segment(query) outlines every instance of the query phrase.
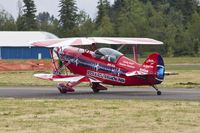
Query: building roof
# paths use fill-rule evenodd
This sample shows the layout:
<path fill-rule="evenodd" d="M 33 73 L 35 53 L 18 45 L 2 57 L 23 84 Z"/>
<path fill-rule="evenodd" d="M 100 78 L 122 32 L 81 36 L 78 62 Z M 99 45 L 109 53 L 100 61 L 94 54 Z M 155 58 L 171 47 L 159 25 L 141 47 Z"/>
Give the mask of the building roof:
<path fill-rule="evenodd" d="M 19 31 L 1 31 L 0 34 L 0 47 L 30 47 L 31 45 L 30 46 L 29 42 L 34 41 L 50 39 L 57 39 L 58 37 L 51 33 L 46 32 L 28 31 L 27 32 L 25 31 L 17 32 Z"/>

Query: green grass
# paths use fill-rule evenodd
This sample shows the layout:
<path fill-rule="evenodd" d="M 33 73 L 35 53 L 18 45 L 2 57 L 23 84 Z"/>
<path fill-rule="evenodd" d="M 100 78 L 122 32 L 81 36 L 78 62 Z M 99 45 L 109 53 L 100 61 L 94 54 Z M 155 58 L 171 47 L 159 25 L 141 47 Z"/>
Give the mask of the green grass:
<path fill-rule="evenodd" d="M 38 79 L 32 76 L 36 73 L 51 73 L 47 71 L 7 71 L 5 72 L 0 72 L 0 86 L 51 86 L 56 84 L 55 82 L 47 81 L 39 79 Z"/>
<path fill-rule="evenodd" d="M 200 57 L 174 57 L 172 58 L 164 58 L 165 64 L 200 64 Z"/>
<path fill-rule="evenodd" d="M 58 84 L 55 82 L 38 79 L 34 77 L 33 76 L 34 73 L 42 73 L 39 71 L 9 71 L 7 72 L 0 72 L 0 86 L 55 86 Z M 192 68 L 190 69 L 192 70 L 184 70 L 184 68 L 180 69 L 176 68 L 177 69 L 172 68 L 174 69 L 167 69 L 167 71 L 172 72 L 176 72 L 180 74 L 173 76 L 167 76 L 166 75 L 165 80 L 160 86 L 160 88 L 200 88 L 200 70 L 199 70 Z M 80 86 L 84 86 L 87 84 L 80 84 Z M 45 73 L 47 73 L 46 71 Z"/>
<path fill-rule="evenodd" d="M 188 88 L 200 88 L 200 65 L 199 67 L 200 62 L 200 58 L 192 57 L 184 57 L 182 58 L 165 58 L 166 66 L 166 71 L 171 72 L 175 72 L 179 73 L 179 75 L 173 76 L 167 76 L 164 82 L 161 86 L 161 87 L 168 88 L 177 88 L 181 87 Z M 33 77 L 33 74 L 36 73 L 52 73 L 49 71 L 9 71 L 5 72 L 0 72 L 0 86 L 55 86 L 57 83 L 49 81 L 41 80 Z M 172 64 L 181 64 L 179 65 L 170 65 Z M 186 65 L 188 64 L 193 64 L 191 65 Z"/>
<path fill-rule="evenodd" d="M 103 133 L 108 132 L 116 132 L 125 133 L 129 132 L 144 133 L 150 132 L 155 133 L 174 133 L 178 132 L 193 133 L 198 133 L 200 129 L 200 102 L 172 101 L 153 101 L 131 100 L 36 100 L 32 99 L 30 100 L 4 99 L 0 99 L 0 132 L 17 132 L 24 133 L 28 132 L 32 133 L 43 132 L 59 132 L 82 133 L 94 133 L 99 132 Z"/>
<path fill-rule="evenodd" d="M 192 65 L 166 65 L 166 69 L 167 71 L 171 70 L 174 71 L 179 70 L 177 71 L 181 70 L 186 71 L 191 71 L 192 72 L 194 70 L 200 70 L 200 65 L 194 65 L 196 64 Z"/>
<path fill-rule="evenodd" d="M 161 101 L 153 100 L 155 101 L 137 100 L 67 100 L 23 99 L 0 99 L 0 132 L 4 133 L 8 132 L 19 133 L 27 133 L 50 132 L 55 133 L 59 132 L 82 133 L 110 133 L 114 132 L 125 133 L 129 132 L 142 133 L 175 133 L 179 132 L 186 133 L 199 133 L 200 129 L 200 102 L 178 101 Z M 200 77 L 200 69 L 196 66 L 173 66 L 167 65 L 167 70 L 170 71 L 179 73 L 179 75 L 166 77 L 165 82 L 160 86 L 163 87 L 172 88 L 176 87 L 195 88 L 200 88 Z M 9 72 L 0 72 L 0 85 L 3 86 L 52 86 L 57 84 L 53 82 L 37 79 L 32 76 L 35 73 L 42 73 L 38 71 L 14 71 Z M 181 64 L 181 59 L 170 59 L 166 62 L 171 62 L 171 64 Z M 199 64 L 195 58 L 190 58 L 186 63 L 190 63 Z"/>
<path fill-rule="evenodd" d="M 165 64 L 200 64 L 200 57 L 175 57 L 171 58 L 167 57 L 164 57 L 164 60 Z M 139 61 L 141 63 L 143 63 L 146 58 L 140 58 Z"/>
<path fill-rule="evenodd" d="M 173 70 L 175 71 L 171 70 L 174 72 L 180 73 L 178 75 L 172 76 L 166 76 L 164 81 L 160 86 L 160 88 L 200 88 L 200 70 Z"/>

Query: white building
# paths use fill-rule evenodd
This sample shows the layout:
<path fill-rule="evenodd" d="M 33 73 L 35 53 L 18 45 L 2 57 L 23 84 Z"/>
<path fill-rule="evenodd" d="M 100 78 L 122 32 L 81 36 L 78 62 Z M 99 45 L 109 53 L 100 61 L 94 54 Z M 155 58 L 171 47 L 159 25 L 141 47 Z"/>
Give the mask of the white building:
<path fill-rule="evenodd" d="M 30 45 L 28 42 L 40 40 L 51 39 L 57 39 L 58 37 L 50 33 L 46 32 L 29 32 L 7 31 L 4 31 L 0 32 L 0 59 L 38 59 L 38 55 L 39 57 L 45 59 L 50 58 L 49 52 L 47 48 L 35 47 L 30 46 Z"/>

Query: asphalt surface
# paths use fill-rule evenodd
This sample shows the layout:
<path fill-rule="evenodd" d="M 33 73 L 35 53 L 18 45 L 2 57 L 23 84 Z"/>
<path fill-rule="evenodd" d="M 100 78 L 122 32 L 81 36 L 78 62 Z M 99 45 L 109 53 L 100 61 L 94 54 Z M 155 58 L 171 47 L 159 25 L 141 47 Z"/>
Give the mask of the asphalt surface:
<path fill-rule="evenodd" d="M 112 87 L 107 90 L 109 91 L 104 91 L 97 94 L 93 93 L 91 89 L 88 87 L 84 87 L 75 88 L 76 92 L 75 93 L 61 94 L 59 92 L 55 87 L 0 87 L 0 98 L 32 98 L 36 99 L 40 98 L 49 99 L 127 99 L 158 100 L 181 100 L 196 101 L 200 101 L 200 89 L 182 89 L 184 88 L 176 89 L 159 89 L 162 91 L 162 95 L 157 97 L 156 92 L 153 88 L 137 88 L 129 87 L 131 88 L 123 87 L 118 87 L 114 88 Z"/>

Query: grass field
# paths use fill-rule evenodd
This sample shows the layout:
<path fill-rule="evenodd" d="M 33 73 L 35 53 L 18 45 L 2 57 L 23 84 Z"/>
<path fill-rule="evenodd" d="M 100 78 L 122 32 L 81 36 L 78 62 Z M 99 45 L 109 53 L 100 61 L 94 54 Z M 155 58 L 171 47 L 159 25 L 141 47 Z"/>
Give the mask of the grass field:
<path fill-rule="evenodd" d="M 56 83 L 55 82 L 47 81 L 39 79 L 38 79 L 32 76 L 36 73 L 51 73 L 47 71 L 7 71 L 5 72 L 0 72 L 0 86 L 49 86 L 56 85 Z"/>
<path fill-rule="evenodd" d="M 48 132 L 55 133 L 59 132 L 80 133 L 115 133 L 125 133 L 129 132 L 142 133 L 199 133 L 200 129 L 200 102 L 186 101 L 164 101 L 130 100 L 71 100 L 23 99 L 0 99 L 0 133 L 13 133 L 28 133 Z M 188 65 L 184 66 L 180 65 L 166 65 L 167 71 L 178 72 L 180 75 L 172 76 L 167 76 L 164 83 L 160 87 L 172 88 L 176 87 L 193 88 L 200 88 L 200 69 L 198 65 Z M 41 73 L 41 71 L 13 71 L 9 72 L 0 72 L 0 86 L 55 86 L 56 83 L 37 79 L 32 76 L 35 73 Z M 186 58 L 181 59 L 177 58 L 178 59 L 167 59 L 165 60 L 171 64 L 200 64 L 195 58 L 186 59 Z"/>
<path fill-rule="evenodd" d="M 99 132 L 104 133 L 108 132 L 127 133 L 127 132 L 146 133 L 152 132 L 153 133 L 175 133 L 179 132 L 184 133 L 199 133 L 200 129 L 200 102 L 172 101 L 152 101 L 130 100 L 33 100 L 26 100 L 0 99 L 0 132 L 17 132 L 24 133 L 31 132 L 29 133 L 46 132 L 59 132 L 82 133 L 94 133 Z"/>
<path fill-rule="evenodd" d="M 56 86 L 57 84 L 56 82 L 41 80 L 33 77 L 32 75 L 38 72 L 32 71 L 14 71 L 12 72 L 0 72 L 0 86 Z M 179 73 L 179 75 L 171 76 L 166 76 L 165 80 L 160 86 L 160 88 L 200 88 L 200 70 L 186 70 L 180 69 L 182 70 L 175 69 L 177 70 L 171 69 L 168 71 L 177 72 Z M 81 84 L 81 86 L 85 86 L 85 84 Z M 39 71 L 38 73 L 40 73 Z"/>
<path fill-rule="evenodd" d="M 172 58 L 164 58 L 165 64 L 200 64 L 200 57 L 174 57 Z"/>
<path fill-rule="evenodd" d="M 170 57 L 164 57 L 164 60 L 165 64 L 200 64 L 200 57 L 174 57 L 168 58 Z M 139 62 L 141 63 L 145 62 L 143 61 L 148 57 L 144 58 L 139 58 Z M 129 57 L 132 58 L 132 56 Z"/>
<path fill-rule="evenodd" d="M 179 75 L 166 77 L 165 82 L 160 86 L 165 87 L 187 87 L 200 88 L 200 58 L 198 57 L 179 57 L 175 58 L 164 58 L 164 59 L 166 66 L 166 71 L 175 72 L 179 73 Z M 7 71 L 5 72 L 0 72 L 0 86 L 52 86 L 58 84 L 56 83 L 37 79 L 32 76 L 35 73 L 44 73 L 40 71 Z M 139 62 L 143 62 L 145 58 L 141 58 Z M 46 71 L 45 73 L 52 73 L 47 71 Z M 188 65 L 188 64 L 192 64 L 193 65 Z"/>
<path fill-rule="evenodd" d="M 200 66 L 198 65 L 190 66 L 192 65 L 187 66 L 189 65 L 180 66 L 182 65 L 167 65 L 166 68 L 167 71 L 172 72 L 176 72 L 180 74 L 173 76 L 167 76 L 165 77 L 165 81 L 161 84 L 160 88 L 200 88 Z M 50 73 L 50 71 L 9 71 L 5 72 L 0 72 L 0 86 L 55 86 L 57 83 L 54 82 L 37 79 L 33 77 L 33 74 L 38 73 Z M 81 86 L 84 85 L 86 84 L 81 84 Z"/>

